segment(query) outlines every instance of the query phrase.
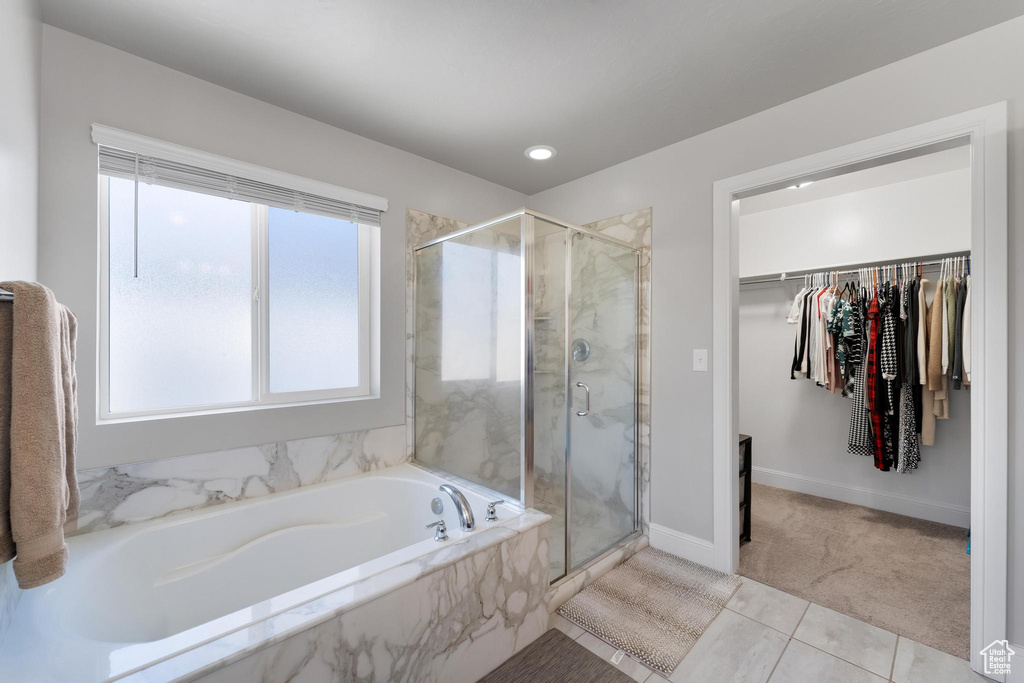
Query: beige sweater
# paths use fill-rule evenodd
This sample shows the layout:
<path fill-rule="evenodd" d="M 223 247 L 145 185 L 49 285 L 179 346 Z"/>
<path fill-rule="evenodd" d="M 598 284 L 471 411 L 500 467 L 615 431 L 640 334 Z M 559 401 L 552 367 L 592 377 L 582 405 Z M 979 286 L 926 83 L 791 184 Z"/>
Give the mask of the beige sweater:
<path fill-rule="evenodd" d="M 6 499 L 0 494 L 0 560 L 5 562 L 15 552 L 14 571 L 21 588 L 31 588 L 45 584 L 63 575 L 67 561 L 67 549 L 63 533 L 65 522 L 76 520 L 79 500 L 75 469 L 75 454 L 77 442 L 77 382 L 75 372 L 76 319 L 66 308 L 58 304 L 49 290 L 39 284 L 7 281 L 0 286 L 15 293 L 10 315 L 0 314 L 0 336 L 8 339 L 0 345 L 6 359 L 0 361 L 0 380 L 9 387 L 0 391 L 0 422 L 9 420 L 9 438 L 0 441 L 0 482 L 9 481 Z"/>

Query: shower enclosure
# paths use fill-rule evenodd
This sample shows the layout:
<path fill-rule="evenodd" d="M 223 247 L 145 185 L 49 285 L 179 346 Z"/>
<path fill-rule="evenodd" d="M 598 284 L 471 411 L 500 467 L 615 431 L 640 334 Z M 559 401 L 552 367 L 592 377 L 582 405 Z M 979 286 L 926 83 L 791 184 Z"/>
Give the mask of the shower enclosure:
<path fill-rule="evenodd" d="M 495 498 L 514 499 L 551 515 L 551 580 L 555 580 L 625 539 L 638 529 L 638 331 L 639 253 L 625 242 L 525 209 L 427 242 L 415 250 L 415 456 L 418 462 L 495 491 Z"/>

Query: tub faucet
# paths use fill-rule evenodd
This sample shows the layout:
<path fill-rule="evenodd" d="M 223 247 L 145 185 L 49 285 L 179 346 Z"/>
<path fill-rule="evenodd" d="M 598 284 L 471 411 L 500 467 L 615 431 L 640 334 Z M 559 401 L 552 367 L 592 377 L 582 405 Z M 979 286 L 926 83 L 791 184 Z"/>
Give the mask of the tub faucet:
<path fill-rule="evenodd" d="M 439 486 L 439 490 L 448 494 L 452 499 L 457 511 L 460 523 L 461 530 L 465 531 L 469 531 L 473 529 L 475 525 L 474 516 L 468 501 L 462 492 L 457 488 L 449 484 Z"/>

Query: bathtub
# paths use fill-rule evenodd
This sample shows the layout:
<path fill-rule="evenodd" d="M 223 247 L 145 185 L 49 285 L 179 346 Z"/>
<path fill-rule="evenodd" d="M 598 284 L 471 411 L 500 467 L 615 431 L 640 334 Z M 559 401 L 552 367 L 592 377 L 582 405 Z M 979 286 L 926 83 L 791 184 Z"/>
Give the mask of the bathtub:
<path fill-rule="evenodd" d="M 487 492 L 455 482 L 467 497 L 477 520 L 474 531 L 461 532 L 453 501 L 437 489 L 446 480 L 411 463 L 383 470 L 272 495 L 70 538 L 70 563 L 66 575 L 52 584 L 24 593 L 0 652 L 0 668 L 6 681 L 98 681 L 118 679 L 167 680 L 193 677 L 199 671 L 209 671 L 406 585 L 431 571 L 545 521 L 546 516 L 508 503 L 497 505 L 498 522 L 484 521 Z M 447 523 L 449 541 L 436 542 L 426 525 L 440 518 Z M 440 496 L 444 513 L 435 516 L 430 501 Z"/>

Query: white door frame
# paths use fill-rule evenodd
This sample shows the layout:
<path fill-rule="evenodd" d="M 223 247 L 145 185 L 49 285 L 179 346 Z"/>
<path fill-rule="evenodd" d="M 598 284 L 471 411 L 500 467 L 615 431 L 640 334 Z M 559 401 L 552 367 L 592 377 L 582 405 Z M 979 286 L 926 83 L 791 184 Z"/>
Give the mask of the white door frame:
<path fill-rule="evenodd" d="M 737 450 L 738 382 L 738 194 L 941 142 L 968 135 L 972 161 L 972 266 L 971 505 L 971 664 L 975 671 L 981 668 L 980 649 L 992 641 L 1006 637 L 1008 486 L 1007 478 L 1008 360 L 1007 199 L 1007 105 L 1002 102 L 715 182 L 713 193 L 714 248 L 713 399 L 714 567 L 720 570 L 735 573 L 739 563 Z"/>

